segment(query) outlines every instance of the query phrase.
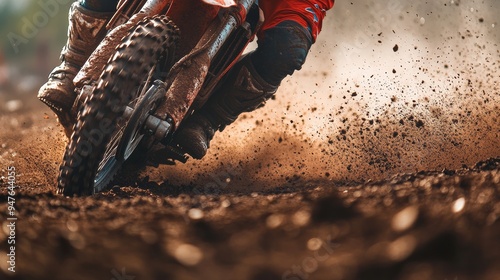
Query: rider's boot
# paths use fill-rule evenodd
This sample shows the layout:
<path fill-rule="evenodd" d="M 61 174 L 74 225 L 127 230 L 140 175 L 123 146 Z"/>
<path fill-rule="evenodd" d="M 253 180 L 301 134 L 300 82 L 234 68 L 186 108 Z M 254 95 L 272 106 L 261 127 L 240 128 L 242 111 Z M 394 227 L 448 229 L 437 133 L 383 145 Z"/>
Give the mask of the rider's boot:
<path fill-rule="evenodd" d="M 241 113 L 252 111 L 264 105 L 267 100 L 272 97 L 277 90 L 278 86 L 270 84 L 263 79 L 256 71 L 251 60 L 249 54 L 237 63 L 227 76 L 221 88 L 218 89 L 202 108 L 194 113 L 185 123 L 175 136 L 175 141 L 181 145 L 182 149 L 194 158 L 199 159 L 205 156 L 211 140 L 217 130 L 221 131 L 228 125 L 234 122 Z"/>
<path fill-rule="evenodd" d="M 72 128 L 74 121 L 70 113 L 73 104 L 76 98 L 75 88 L 73 82 L 75 76 L 106 34 L 105 26 L 113 13 L 94 12 L 83 7 L 77 1 L 70 7 L 69 16 L 68 40 L 62 51 L 60 58 L 62 63 L 51 72 L 49 76 L 48 82 L 41 87 L 38 93 L 38 98 L 49 107 L 57 116 L 60 123 L 64 128 L 66 135 L 69 137 L 72 132 Z"/>

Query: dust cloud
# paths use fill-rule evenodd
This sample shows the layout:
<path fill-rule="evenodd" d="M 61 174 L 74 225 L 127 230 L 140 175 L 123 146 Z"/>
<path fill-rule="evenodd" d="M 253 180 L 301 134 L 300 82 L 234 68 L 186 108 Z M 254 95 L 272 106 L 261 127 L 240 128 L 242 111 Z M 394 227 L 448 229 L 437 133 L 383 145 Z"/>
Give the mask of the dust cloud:
<path fill-rule="evenodd" d="M 423 3 L 412 1 L 359 1 L 338 1 L 334 9 L 329 12 L 318 40 L 311 50 L 304 68 L 284 81 L 275 99 L 254 113 L 244 115 L 232 126 L 216 135 L 208 155 L 201 161 L 190 160 L 188 164 L 149 169 L 144 173 L 151 178 L 176 185 L 193 184 L 205 192 L 213 186 L 249 191 L 299 186 L 317 185 L 323 182 L 343 184 L 386 178 L 394 174 L 424 170 L 456 169 L 472 165 L 480 160 L 500 155 L 498 140 L 500 135 L 499 51 L 500 31 L 497 20 L 500 9 L 500 1 L 436 1 Z"/>
<path fill-rule="evenodd" d="M 161 183 L 168 187 L 191 186 L 200 192 L 238 190 L 251 192 L 272 189 L 287 190 L 326 185 L 330 186 L 355 184 L 368 180 L 379 180 L 395 174 L 423 170 L 455 169 L 470 166 L 481 160 L 500 156 L 500 109 L 499 77 L 500 59 L 500 28 L 496 19 L 500 9 L 500 1 L 445 1 L 421 2 L 392 0 L 385 2 L 367 0 L 337 1 L 333 10 L 329 11 L 318 40 L 312 48 L 303 69 L 284 81 L 277 94 L 265 107 L 250 114 L 242 115 L 237 122 L 221 133 L 217 133 L 207 156 L 201 161 L 189 160 L 187 164 L 144 169 L 136 180 L 146 179 Z M 1 162 L 13 161 L 31 173 L 25 179 L 33 178 L 34 186 L 41 184 L 54 185 L 64 145 L 60 127 L 54 127 L 54 120 L 48 109 L 44 107 L 46 119 L 39 113 L 28 118 L 39 125 L 22 134 L 18 128 L 24 121 L 12 127 L 13 133 L 3 140 Z"/>

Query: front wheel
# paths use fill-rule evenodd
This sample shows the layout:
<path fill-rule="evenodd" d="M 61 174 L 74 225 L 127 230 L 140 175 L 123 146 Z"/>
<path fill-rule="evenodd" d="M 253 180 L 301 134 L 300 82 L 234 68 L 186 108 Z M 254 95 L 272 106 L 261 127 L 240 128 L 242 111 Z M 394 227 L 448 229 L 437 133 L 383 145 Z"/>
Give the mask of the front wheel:
<path fill-rule="evenodd" d="M 124 37 L 121 44 L 117 47 L 116 52 L 109 60 L 102 73 L 92 94 L 85 103 L 78 115 L 78 120 L 74 127 L 74 132 L 66 149 L 60 169 L 57 192 L 66 195 L 89 195 L 101 190 L 112 178 L 123 162 L 112 157 L 115 152 L 127 120 L 123 117 L 126 106 L 134 102 L 138 95 L 141 87 L 147 87 L 154 69 L 160 61 L 171 61 L 178 37 L 178 29 L 166 16 L 162 15 L 144 19 Z"/>

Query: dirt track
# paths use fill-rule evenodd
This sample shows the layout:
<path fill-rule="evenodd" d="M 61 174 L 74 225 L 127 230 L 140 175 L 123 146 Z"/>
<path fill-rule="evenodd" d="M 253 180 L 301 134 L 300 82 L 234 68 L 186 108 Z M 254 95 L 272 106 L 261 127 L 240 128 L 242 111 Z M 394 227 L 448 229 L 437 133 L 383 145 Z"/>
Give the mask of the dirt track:
<path fill-rule="evenodd" d="M 53 182 L 64 143 L 54 139 L 62 135 L 52 117 L 44 114 L 45 110 L 28 102 L 24 111 L 2 116 L 2 121 L 9 129 L 1 135 L 2 144 L 2 173 L 8 164 L 16 166 L 19 188 L 16 196 L 17 222 L 16 273 L 7 272 L 7 233 L 2 231 L 0 237 L 1 274 L 18 279 L 311 279 L 498 279 L 500 275 L 500 158 L 487 160 L 471 168 L 401 175 L 382 181 L 361 184 L 296 178 L 284 187 L 263 188 L 259 191 L 237 191 L 231 188 L 223 188 L 216 193 L 205 192 L 197 185 L 178 185 L 163 181 L 151 181 L 148 176 L 126 177 L 110 191 L 87 198 L 64 198 L 54 194 Z M 6 182 L 4 177 L 0 194 L 0 214 L 5 222 L 7 210 Z"/>

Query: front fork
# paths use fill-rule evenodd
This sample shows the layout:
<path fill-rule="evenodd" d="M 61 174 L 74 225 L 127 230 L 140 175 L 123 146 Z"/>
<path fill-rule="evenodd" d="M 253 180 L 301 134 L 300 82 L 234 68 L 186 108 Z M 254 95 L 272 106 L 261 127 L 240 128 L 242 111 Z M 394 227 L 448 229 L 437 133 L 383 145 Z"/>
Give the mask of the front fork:
<path fill-rule="evenodd" d="M 218 17 L 213 21 L 192 51 L 177 62 L 171 69 L 166 83 L 169 85 L 165 99 L 155 111 L 154 116 L 160 120 L 162 127 L 169 127 L 165 134 L 154 132 L 155 138 L 163 143 L 167 140 L 174 130 L 178 128 L 183 119 L 188 115 L 195 100 L 200 104 L 204 103 L 219 80 L 236 59 L 240 56 L 245 47 L 256 33 L 260 18 L 257 8 L 257 21 L 251 27 L 243 24 L 255 1 L 251 0 L 242 0 L 237 7 L 221 10 Z M 234 49 L 231 57 L 219 57 L 223 48 L 228 46 Z M 245 36 L 234 36 L 236 29 L 241 28 L 247 31 Z M 223 62 L 222 67 L 215 62 Z M 230 38 L 240 42 L 232 42 Z"/>

